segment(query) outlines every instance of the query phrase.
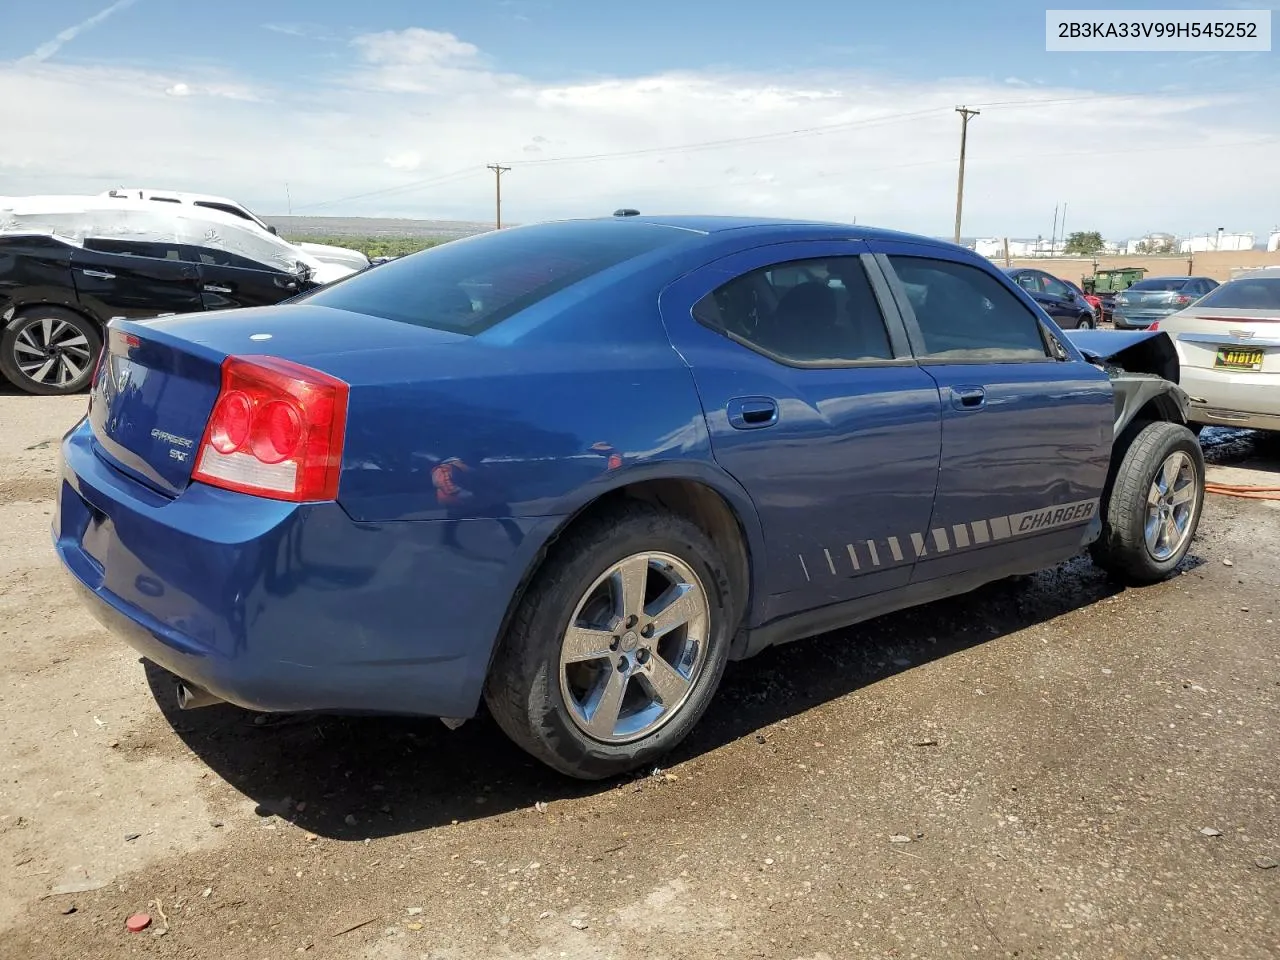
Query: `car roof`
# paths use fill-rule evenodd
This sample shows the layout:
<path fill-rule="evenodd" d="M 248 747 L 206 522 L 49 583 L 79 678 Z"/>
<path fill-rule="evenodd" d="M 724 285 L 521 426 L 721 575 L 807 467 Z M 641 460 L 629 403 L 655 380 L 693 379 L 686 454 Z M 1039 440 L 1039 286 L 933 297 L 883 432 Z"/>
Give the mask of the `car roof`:
<path fill-rule="evenodd" d="M 1269 268 L 1261 268 L 1240 273 L 1224 283 L 1238 280 L 1242 280 L 1273 279 L 1280 280 L 1280 267 L 1271 267 Z"/>
<path fill-rule="evenodd" d="M 829 238 L 834 239 L 887 240 L 910 242 L 965 249 L 945 240 L 885 229 L 831 221 L 776 218 L 708 215 L 632 215 L 628 216 L 588 218 L 568 222 L 596 223 L 605 221 L 646 224 L 685 230 L 706 235 L 722 234 L 733 231 L 774 234 L 790 234 L 817 239 Z"/>

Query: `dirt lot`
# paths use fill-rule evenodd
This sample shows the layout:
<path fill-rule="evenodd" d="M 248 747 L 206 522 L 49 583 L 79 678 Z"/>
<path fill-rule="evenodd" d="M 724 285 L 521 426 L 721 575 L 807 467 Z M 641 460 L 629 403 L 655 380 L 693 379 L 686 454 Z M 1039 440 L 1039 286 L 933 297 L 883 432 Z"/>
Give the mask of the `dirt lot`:
<path fill-rule="evenodd" d="M 438 721 L 262 717 L 223 707 L 176 715 L 169 688 L 75 604 L 48 544 L 58 437 L 78 416 L 84 401 L 0 394 L 0 958 L 368 958 L 376 960 L 492 958 L 1196 957 L 1280 957 L 1280 772 L 1275 745 L 1280 732 L 1280 504 L 1211 498 L 1192 557 L 1179 577 L 1149 590 L 1119 591 L 1084 561 L 732 665 L 716 705 L 667 770 L 606 787 L 569 784 L 523 758 L 483 719 L 450 734 Z M 1215 461 L 1277 471 L 1277 448 L 1244 433 L 1208 437 Z M 126 933 L 125 918 L 142 910 L 155 918 L 149 931 Z"/>

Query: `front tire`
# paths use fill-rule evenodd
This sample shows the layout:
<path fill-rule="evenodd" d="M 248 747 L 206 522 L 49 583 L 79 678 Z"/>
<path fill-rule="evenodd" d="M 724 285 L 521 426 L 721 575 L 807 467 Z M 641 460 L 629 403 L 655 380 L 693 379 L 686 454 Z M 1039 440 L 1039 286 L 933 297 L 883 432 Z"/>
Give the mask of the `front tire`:
<path fill-rule="evenodd" d="M 102 345 L 100 332 L 93 322 L 69 310 L 52 306 L 29 308 L 11 320 L 0 332 L 0 372 L 19 389 L 36 395 L 62 395 L 80 392 L 89 386 Z"/>
<path fill-rule="evenodd" d="M 1168 422 L 1154 422 L 1133 426 L 1120 437 L 1123 447 L 1114 454 L 1120 458 L 1104 501 L 1103 532 L 1091 549 L 1094 562 L 1120 580 L 1133 585 L 1153 584 L 1165 578 L 1183 561 L 1195 534 L 1202 511 L 1205 488 L 1203 453 L 1195 436 L 1186 426 Z"/>
<path fill-rule="evenodd" d="M 597 517 L 565 536 L 555 547 L 525 594 L 499 647 L 486 682 L 485 699 L 497 723 L 516 744 L 557 771 L 588 781 L 611 777 L 647 765 L 682 741 L 705 711 L 723 674 L 737 609 L 722 559 L 705 533 L 688 519 L 642 503 L 630 503 Z"/>

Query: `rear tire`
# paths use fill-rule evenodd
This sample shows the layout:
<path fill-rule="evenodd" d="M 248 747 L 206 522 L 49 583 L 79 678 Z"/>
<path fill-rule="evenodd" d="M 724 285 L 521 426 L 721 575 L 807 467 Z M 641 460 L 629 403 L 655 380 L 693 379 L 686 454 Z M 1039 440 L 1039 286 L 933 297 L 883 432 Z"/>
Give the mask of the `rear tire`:
<path fill-rule="evenodd" d="M 26 309 L 11 320 L 0 332 L 0 372 L 19 389 L 36 395 L 65 395 L 82 391 L 89 386 L 102 345 L 101 333 L 92 321 L 70 310 L 53 306 L 40 306 Z"/>
<path fill-rule="evenodd" d="M 1120 458 L 1103 501 L 1103 531 L 1090 550 L 1095 563 L 1123 582 L 1135 585 L 1153 584 L 1167 577 L 1183 560 L 1194 537 L 1202 511 L 1205 489 L 1203 453 L 1195 436 L 1185 425 L 1161 421 L 1133 425 L 1122 434 L 1113 457 Z"/>
<path fill-rule="evenodd" d="M 679 743 L 702 716 L 721 680 L 738 610 L 721 558 L 705 532 L 684 517 L 638 502 L 619 506 L 571 531 L 556 545 L 519 604 L 491 666 L 485 688 L 485 701 L 498 724 L 517 745 L 545 764 L 572 777 L 589 780 L 612 777 L 649 764 Z"/>
<path fill-rule="evenodd" d="M 1095 325 L 1092 316 L 1082 314 L 1078 319 L 1077 328 L 1083 330 L 1093 329 Z"/>

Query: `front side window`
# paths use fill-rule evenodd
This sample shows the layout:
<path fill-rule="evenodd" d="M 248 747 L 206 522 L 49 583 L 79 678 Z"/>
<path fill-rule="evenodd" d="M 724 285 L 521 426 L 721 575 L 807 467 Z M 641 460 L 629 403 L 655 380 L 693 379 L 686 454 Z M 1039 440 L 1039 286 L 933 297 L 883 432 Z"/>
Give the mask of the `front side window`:
<path fill-rule="evenodd" d="M 859 256 L 843 256 L 781 263 L 751 271 L 724 284 L 698 302 L 692 311 L 696 320 L 746 345 L 786 363 L 840 363 L 894 359 L 881 311 Z"/>
<path fill-rule="evenodd" d="M 1045 359 L 1048 355 L 1038 318 L 988 271 L 971 265 L 924 257 L 890 255 L 888 259 L 904 288 L 922 337 L 923 357 L 944 360 L 981 360 L 1000 361 Z"/>
<path fill-rule="evenodd" d="M 207 266 L 218 266 L 251 270 L 262 272 L 280 272 L 263 263 L 216 248 L 208 247 L 191 248 L 191 255 L 198 262 Z"/>

